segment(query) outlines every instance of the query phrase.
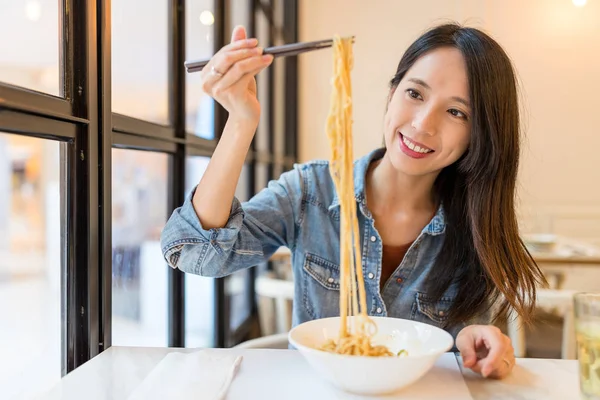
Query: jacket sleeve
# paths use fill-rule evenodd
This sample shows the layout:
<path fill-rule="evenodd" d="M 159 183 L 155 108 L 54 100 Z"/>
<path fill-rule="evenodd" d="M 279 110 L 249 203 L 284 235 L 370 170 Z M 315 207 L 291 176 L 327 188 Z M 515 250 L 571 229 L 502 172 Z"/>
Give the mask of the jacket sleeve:
<path fill-rule="evenodd" d="M 269 259 L 279 247 L 284 246 L 294 249 L 295 245 L 297 223 L 300 215 L 303 187 L 300 169 L 296 168 L 281 175 L 278 180 L 269 182 L 268 186 L 243 205 L 236 197 L 232 202 L 230 215 L 224 228 L 204 229 L 193 207 L 192 200 L 196 187 L 186 199 L 183 205 L 174 211 L 161 233 L 161 248 L 168 265 L 186 272 L 209 277 L 222 277 L 233 273 L 238 270 L 256 265 Z"/>

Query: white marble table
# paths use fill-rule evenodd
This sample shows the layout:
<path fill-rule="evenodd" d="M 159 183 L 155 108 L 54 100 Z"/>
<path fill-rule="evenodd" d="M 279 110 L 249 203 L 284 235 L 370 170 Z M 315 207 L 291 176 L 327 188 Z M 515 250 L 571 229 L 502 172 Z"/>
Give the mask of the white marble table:
<path fill-rule="evenodd" d="M 314 400 L 338 398 L 355 398 L 338 392 L 332 397 L 333 393 L 310 368 L 299 352 L 292 350 L 283 350 L 231 349 L 222 351 L 244 355 L 243 366 L 234 381 L 229 392 L 231 399 L 309 399 Z M 60 383 L 42 398 L 48 400 L 95 399 L 126 399 L 169 351 L 193 352 L 198 349 L 112 347 L 64 377 Z M 580 398 L 577 371 L 577 362 L 572 360 L 519 359 L 512 375 L 501 381 L 482 378 L 468 370 L 462 369 L 462 374 L 473 399 L 526 399 L 563 400 Z M 439 385 L 439 396 L 433 398 L 444 399 L 444 385 Z M 198 394 L 195 398 L 202 399 L 202 395 Z M 461 360 L 459 356 L 457 361 L 461 366 Z"/>

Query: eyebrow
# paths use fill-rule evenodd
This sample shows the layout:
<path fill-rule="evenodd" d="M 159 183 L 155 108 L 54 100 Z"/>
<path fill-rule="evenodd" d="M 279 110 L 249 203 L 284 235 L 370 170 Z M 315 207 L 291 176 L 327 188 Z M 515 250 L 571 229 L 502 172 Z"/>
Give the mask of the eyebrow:
<path fill-rule="evenodd" d="M 420 79 L 416 78 L 409 78 L 408 81 L 410 81 L 423 87 L 431 91 L 431 87 L 424 81 Z M 460 103 L 470 108 L 470 105 L 468 101 L 461 97 L 456 96 L 452 96 L 451 99 Z"/>

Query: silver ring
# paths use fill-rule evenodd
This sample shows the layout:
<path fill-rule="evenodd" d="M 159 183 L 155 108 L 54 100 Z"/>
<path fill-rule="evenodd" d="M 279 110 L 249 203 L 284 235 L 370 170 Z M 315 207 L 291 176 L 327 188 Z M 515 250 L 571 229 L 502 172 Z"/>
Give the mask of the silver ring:
<path fill-rule="evenodd" d="M 220 72 L 213 66 L 211 68 L 211 73 L 216 76 L 221 77 L 224 75 L 224 74 Z"/>

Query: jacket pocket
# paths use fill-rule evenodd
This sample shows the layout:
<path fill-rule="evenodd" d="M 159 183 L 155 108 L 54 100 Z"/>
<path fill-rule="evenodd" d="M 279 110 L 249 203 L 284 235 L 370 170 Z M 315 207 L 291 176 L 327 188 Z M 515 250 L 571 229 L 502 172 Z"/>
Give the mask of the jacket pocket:
<path fill-rule="evenodd" d="M 338 265 L 312 254 L 308 253 L 306 255 L 304 266 L 304 271 L 307 273 L 326 289 L 335 290 L 340 290 L 340 269 Z"/>
<path fill-rule="evenodd" d="M 339 315 L 340 269 L 338 265 L 332 262 L 311 253 L 306 253 L 303 269 L 303 304 L 306 311 L 313 319 L 332 317 Z"/>
<path fill-rule="evenodd" d="M 412 309 L 411 319 L 421 322 L 428 323 L 440 327 L 444 327 L 447 323 L 449 311 L 454 302 L 454 297 L 442 297 L 437 301 L 423 293 L 417 291 Z"/>

